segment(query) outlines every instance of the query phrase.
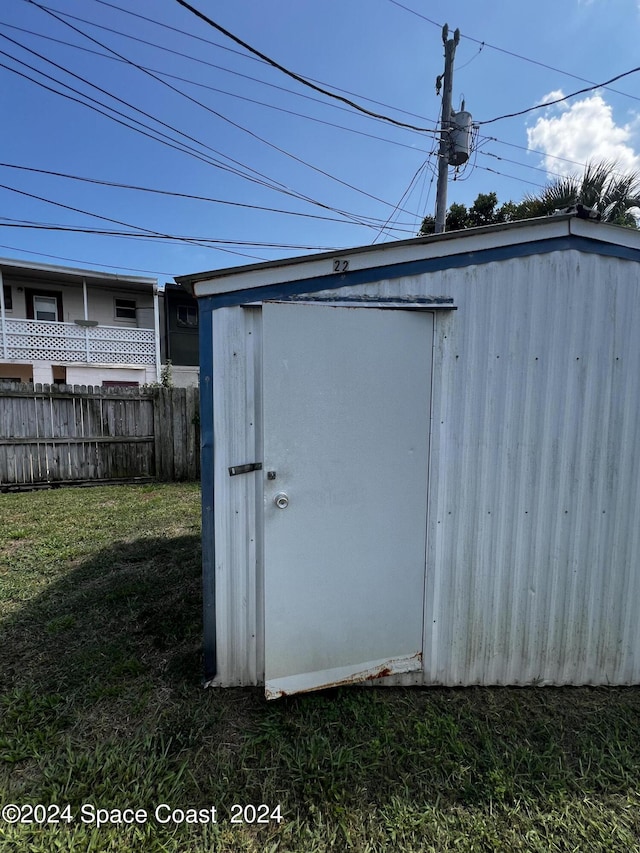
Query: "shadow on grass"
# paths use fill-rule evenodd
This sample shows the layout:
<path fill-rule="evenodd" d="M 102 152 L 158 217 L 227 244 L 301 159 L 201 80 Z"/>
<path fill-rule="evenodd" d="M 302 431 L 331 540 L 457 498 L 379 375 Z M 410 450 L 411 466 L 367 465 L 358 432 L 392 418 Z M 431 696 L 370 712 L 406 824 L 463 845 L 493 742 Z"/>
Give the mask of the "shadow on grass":
<path fill-rule="evenodd" d="M 37 693 L 63 693 L 83 700 L 92 690 L 117 685 L 130 676 L 146 675 L 161 682 L 196 682 L 200 676 L 201 611 L 200 576 L 200 540 L 196 535 L 172 538 L 143 538 L 127 543 L 118 543 L 99 552 L 49 585 L 44 592 L 24 604 L 19 611 L 5 620 L 0 628 L 3 650 L 0 671 L 4 687 L 28 688 Z"/>
<path fill-rule="evenodd" d="M 105 760 L 96 758 L 107 744 L 123 764 L 125 775 L 131 772 L 126 763 L 132 756 L 147 753 L 150 765 L 159 754 L 167 757 L 180 750 L 180 733 L 191 708 L 202 701 L 200 536 L 141 538 L 104 549 L 52 581 L 45 590 L 0 622 L 0 771 L 9 769 L 9 782 L 23 784 L 22 763 L 26 763 L 34 797 L 44 776 L 56 787 L 65 774 L 80 784 L 81 769 L 71 773 L 77 755 L 92 755 L 96 771 Z M 71 784 L 66 794 L 72 797 L 74 788 Z"/>
<path fill-rule="evenodd" d="M 41 801 L 122 803 L 123 791 L 141 807 L 172 801 L 176 806 L 234 803 L 282 803 L 286 812 L 316 829 L 327 819 L 334 828 L 357 815 L 363 826 L 375 814 L 382 847 L 390 842 L 386 831 L 403 824 L 424 837 L 426 823 L 446 809 L 526 808 L 541 815 L 572 800 L 622 798 L 609 817 L 625 833 L 640 831 L 637 809 L 629 807 L 629 795 L 640 787 L 640 689 L 602 689 L 496 688 L 400 690 L 346 688 L 266 703 L 259 689 L 201 690 L 200 537 L 147 538 L 105 549 L 73 569 L 1 625 L 0 765 L 9 795 Z"/>

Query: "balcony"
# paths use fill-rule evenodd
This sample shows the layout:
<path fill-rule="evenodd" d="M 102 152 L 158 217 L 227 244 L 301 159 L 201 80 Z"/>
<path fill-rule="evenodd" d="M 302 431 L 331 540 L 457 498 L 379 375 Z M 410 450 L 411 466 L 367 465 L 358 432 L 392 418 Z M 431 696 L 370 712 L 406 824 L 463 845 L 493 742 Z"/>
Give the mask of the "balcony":
<path fill-rule="evenodd" d="M 45 361 L 58 364 L 73 363 L 111 365 L 119 364 L 136 365 L 156 365 L 156 343 L 153 329 L 106 326 L 88 326 L 64 322 L 6 319 L 0 329 L 0 359 L 26 363 Z"/>

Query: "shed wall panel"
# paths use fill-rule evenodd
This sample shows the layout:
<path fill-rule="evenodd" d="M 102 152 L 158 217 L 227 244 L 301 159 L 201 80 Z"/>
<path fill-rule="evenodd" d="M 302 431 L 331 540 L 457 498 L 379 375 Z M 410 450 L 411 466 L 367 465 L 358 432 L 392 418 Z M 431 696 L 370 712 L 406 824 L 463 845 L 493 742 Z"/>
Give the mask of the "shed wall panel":
<path fill-rule="evenodd" d="M 640 368 L 639 337 L 633 333 L 640 318 L 635 266 L 625 261 L 566 252 L 464 270 L 473 281 L 441 279 L 460 307 L 456 314 L 438 318 L 432 445 L 433 449 L 428 574 L 433 580 L 433 595 L 427 595 L 427 626 L 432 626 L 425 651 L 426 683 L 623 683 L 640 678 L 637 630 L 628 613 L 629 592 L 637 591 L 639 489 L 636 377 Z"/>
<path fill-rule="evenodd" d="M 256 558 L 262 533 L 262 471 L 230 476 L 229 467 L 262 460 L 260 376 L 260 311 L 235 307 L 221 309 L 213 313 L 213 396 L 215 448 L 214 490 L 215 494 L 214 520 L 216 542 L 215 557 L 217 674 L 215 681 L 227 685 L 255 684 L 263 678 L 264 660 L 262 609 L 257 607 L 258 593 L 262 602 L 261 577 Z"/>

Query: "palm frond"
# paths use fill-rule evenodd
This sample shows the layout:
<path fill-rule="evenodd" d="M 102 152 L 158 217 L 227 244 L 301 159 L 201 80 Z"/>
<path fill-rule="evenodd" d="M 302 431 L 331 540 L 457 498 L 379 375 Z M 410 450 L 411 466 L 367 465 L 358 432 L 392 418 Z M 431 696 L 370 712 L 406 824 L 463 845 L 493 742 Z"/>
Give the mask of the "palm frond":
<path fill-rule="evenodd" d="M 580 204 L 598 211 L 604 221 L 629 227 L 638 227 L 635 212 L 640 213 L 640 171 L 623 172 L 616 161 L 603 160 L 598 162 L 590 161 L 586 166 L 582 175 L 571 175 L 557 178 L 552 181 L 538 194 L 526 194 L 522 204 L 522 209 L 532 216 L 549 214 L 556 210 Z"/>

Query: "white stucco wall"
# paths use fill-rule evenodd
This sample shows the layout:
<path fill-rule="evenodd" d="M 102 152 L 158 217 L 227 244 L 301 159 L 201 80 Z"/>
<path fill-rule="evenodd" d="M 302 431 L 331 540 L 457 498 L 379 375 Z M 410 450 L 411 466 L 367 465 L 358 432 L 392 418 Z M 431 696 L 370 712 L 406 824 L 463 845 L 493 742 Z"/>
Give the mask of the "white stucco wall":
<path fill-rule="evenodd" d="M 122 368 L 73 366 L 67 368 L 67 384 L 74 385 L 87 385 L 100 386 L 105 381 L 137 382 L 139 385 L 148 384 L 155 382 L 155 368 Z"/>
<path fill-rule="evenodd" d="M 171 365 L 171 374 L 172 384 L 176 387 L 186 388 L 187 387 L 197 387 L 199 384 L 199 367 L 195 366 L 189 366 Z"/>

